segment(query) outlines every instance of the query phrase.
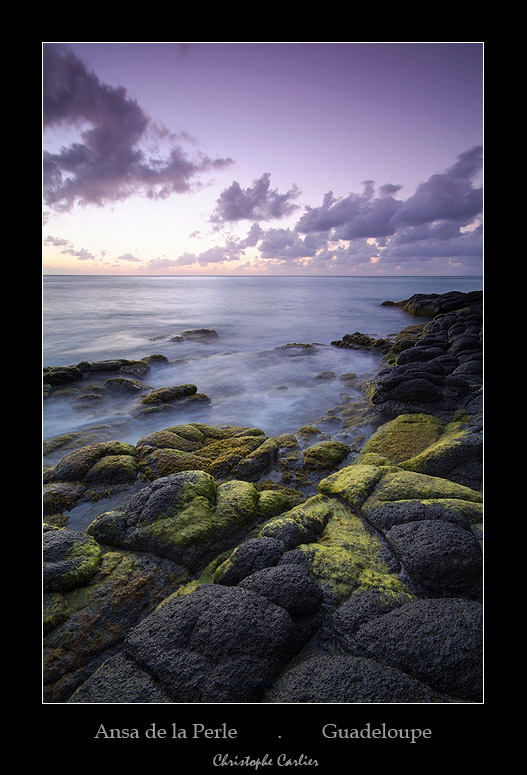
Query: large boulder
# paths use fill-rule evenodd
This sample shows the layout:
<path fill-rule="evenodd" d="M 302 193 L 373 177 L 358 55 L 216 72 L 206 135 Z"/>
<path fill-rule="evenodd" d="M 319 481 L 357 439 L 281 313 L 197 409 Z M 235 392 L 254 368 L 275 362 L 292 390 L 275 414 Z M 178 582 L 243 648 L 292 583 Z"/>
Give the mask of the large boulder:
<path fill-rule="evenodd" d="M 190 470 L 158 479 L 142 489 L 131 499 L 126 512 L 108 512 L 101 515 L 88 526 L 87 532 L 105 544 L 136 551 L 146 551 L 172 560 L 190 569 L 200 570 L 215 556 L 228 547 L 257 521 L 259 514 L 257 506 L 259 494 L 253 484 L 240 481 L 231 481 L 218 486 L 213 477 L 204 471 Z"/>
<path fill-rule="evenodd" d="M 398 669 L 378 662 L 373 659 L 343 655 L 330 655 L 324 654 L 309 659 L 286 672 L 266 694 L 265 701 L 273 703 L 439 703 L 450 701 L 430 687 Z"/>
<path fill-rule="evenodd" d="M 259 700 L 264 690 L 276 677 L 278 672 L 292 656 L 297 645 L 297 631 L 293 621 L 285 609 L 253 591 L 248 589 L 218 585 L 203 585 L 189 595 L 171 598 L 145 619 L 127 636 L 124 653 L 164 687 L 175 702 L 249 702 Z"/>
<path fill-rule="evenodd" d="M 427 684 L 437 691 L 459 699 L 480 702 L 482 697 L 482 606 L 479 602 L 462 599 L 424 599 L 414 601 L 367 621 L 359 627 L 355 637 L 357 646 L 362 654 L 402 671 Z"/>

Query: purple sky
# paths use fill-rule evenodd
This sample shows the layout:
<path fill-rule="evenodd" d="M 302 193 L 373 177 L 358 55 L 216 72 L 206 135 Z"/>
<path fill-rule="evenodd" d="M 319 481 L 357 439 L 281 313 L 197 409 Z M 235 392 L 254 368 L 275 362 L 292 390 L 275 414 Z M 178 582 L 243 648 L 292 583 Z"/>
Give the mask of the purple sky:
<path fill-rule="evenodd" d="M 44 273 L 167 274 L 324 274 L 333 275 L 482 274 L 483 43 L 332 43 L 47 43 L 43 44 Z"/>

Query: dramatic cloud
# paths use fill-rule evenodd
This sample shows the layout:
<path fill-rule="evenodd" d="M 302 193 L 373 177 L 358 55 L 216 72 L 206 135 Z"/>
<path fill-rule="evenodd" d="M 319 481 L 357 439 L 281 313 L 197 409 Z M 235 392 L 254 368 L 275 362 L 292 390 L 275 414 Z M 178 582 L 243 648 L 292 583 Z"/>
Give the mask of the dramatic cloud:
<path fill-rule="evenodd" d="M 434 229 L 438 228 L 437 222 L 442 222 L 442 227 L 451 231 L 453 222 L 459 225 L 467 224 L 482 211 L 483 201 L 482 187 L 474 188 L 473 181 L 482 168 L 482 148 L 478 146 L 460 155 L 457 162 L 445 172 L 436 174 L 419 186 L 413 196 L 405 200 L 396 199 L 394 195 L 400 191 L 400 186 L 389 184 L 382 186 L 375 193 L 373 181 L 365 181 L 362 194 L 351 193 L 348 197 L 336 199 L 331 191 L 326 194 L 320 207 L 306 207 L 305 212 L 296 225 L 296 231 L 303 233 L 327 232 L 334 239 L 352 240 L 359 238 L 373 238 L 394 236 L 400 228 L 434 224 Z"/>
<path fill-rule="evenodd" d="M 300 219 L 296 227 L 297 231 L 304 233 L 323 232 L 333 231 L 333 236 L 337 239 L 355 239 L 390 235 L 395 232 L 395 227 L 392 223 L 392 219 L 401 204 L 392 195 L 400 188 L 396 186 L 384 186 L 380 188 L 377 196 L 375 196 L 373 181 L 366 181 L 363 185 L 365 190 L 360 194 L 351 193 L 347 198 L 336 199 L 331 191 L 325 195 L 322 206 L 315 208 L 307 207 L 305 213 Z"/>
<path fill-rule="evenodd" d="M 482 211 L 483 203 L 483 187 L 473 188 L 473 180 L 482 169 L 482 147 L 478 146 L 458 156 L 458 162 L 445 172 L 436 174 L 418 187 L 414 195 L 402 203 L 394 219 L 394 225 L 417 225 L 440 220 L 455 221 L 463 224 L 467 223 Z"/>
<path fill-rule="evenodd" d="M 58 210 L 70 210 L 74 204 L 87 205 L 99 205 L 124 200 L 133 195 L 142 195 L 152 198 L 165 198 L 174 193 L 188 192 L 198 181 L 201 173 L 224 167 L 232 163 L 231 159 L 211 159 L 202 154 L 191 160 L 179 145 L 171 145 L 163 157 L 147 155 L 145 148 L 150 136 L 156 135 L 166 141 L 167 137 L 122 87 L 117 88 L 101 83 L 97 76 L 65 45 L 45 44 L 43 48 L 43 116 L 44 128 L 69 127 L 79 129 L 82 142 L 75 142 L 56 153 L 45 152 L 43 162 L 44 196 L 47 205 Z"/>
<path fill-rule="evenodd" d="M 231 186 L 223 191 L 217 201 L 217 206 L 211 217 L 211 222 L 220 224 L 244 220 L 265 221 L 282 218 L 294 212 L 299 207 L 292 202 L 300 193 L 298 188 L 294 185 L 285 194 L 281 194 L 275 189 L 270 189 L 270 173 L 264 173 L 260 178 L 254 181 L 252 186 L 243 190 L 237 181 L 233 182 Z"/>
<path fill-rule="evenodd" d="M 315 256 L 318 250 L 326 244 L 326 238 L 313 235 L 309 235 L 303 238 L 290 229 L 268 229 L 262 234 L 259 249 L 261 257 L 265 259 L 272 258 L 290 259 L 311 257 Z"/>

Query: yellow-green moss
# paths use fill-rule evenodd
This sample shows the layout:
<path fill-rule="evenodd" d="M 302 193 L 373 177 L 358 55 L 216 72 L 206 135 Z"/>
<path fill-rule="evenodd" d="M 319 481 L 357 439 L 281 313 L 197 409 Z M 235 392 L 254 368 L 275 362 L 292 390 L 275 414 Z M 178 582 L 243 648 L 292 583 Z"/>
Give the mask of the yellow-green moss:
<path fill-rule="evenodd" d="M 358 590 L 375 589 L 387 595 L 404 595 L 410 600 L 412 596 L 396 574 L 391 572 L 382 557 L 382 546 L 378 537 L 367 531 L 361 519 L 346 506 L 333 498 L 330 503 L 331 515 L 320 538 L 316 543 L 300 546 L 309 562 L 311 570 L 319 582 L 328 587 L 339 603 L 348 598 L 352 592 Z"/>
<path fill-rule="evenodd" d="M 174 473 L 178 473 L 187 470 L 206 470 L 208 465 L 202 458 L 190 453 L 174 449 L 162 448 L 164 449 L 158 449 L 144 456 L 140 463 L 140 470 L 146 478 L 151 479 L 167 476 Z"/>
<path fill-rule="evenodd" d="M 307 468 L 318 470 L 328 470 L 336 467 L 351 453 L 351 448 L 345 444 L 335 440 L 331 440 L 318 443 L 304 450 L 304 463 Z"/>
<path fill-rule="evenodd" d="M 67 559 L 73 559 L 76 561 L 71 569 L 66 573 L 62 579 L 61 584 L 61 589 L 70 589 L 84 585 L 92 578 L 97 571 L 101 557 L 101 547 L 93 537 L 86 541 L 76 541 L 71 550 L 67 555 Z"/>
<path fill-rule="evenodd" d="M 205 542 L 215 537 L 215 522 L 213 513 L 208 499 L 202 496 L 196 496 L 188 505 L 182 508 L 174 515 L 157 519 L 151 524 L 141 527 L 141 533 L 151 537 L 164 546 L 171 547 L 185 548 L 199 542 Z"/>
<path fill-rule="evenodd" d="M 262 435 L 256 436 L 242 436 L 216 440 L 204 446 L 199 452 L 200 459 L 204 461 L 203 468 L 217 478 L 223 478 L 229 475 L 230 472 L 238 463 L 249 455 L 255 450 L 265 441 L 266 437 Z"/>
<path fill-rule="evenodd" d="M 331 505 L 328 498 L 322 495 L 316 495 L 277 517 L 271 519 L 264 523 L 259 532 L 259 537 L 279 538 L 291 527 L 299 537 L 298 543 L 309 540 L 314 540 L 322 531 L 331 515 Z"/>
<path fill-rule="evenodd" d="M 90 470 L 85 478 L 85 482 L 98 483 L 120 483 L 133 482 L 137 475 L 137 465 L 134 455 L 122 454 L 124 455 L 111 455 L 101 458 Z"/>
<path fill-rule="evenodd" d="M 303 497 L 295 494 L 291 494 L 286 491 L 270 489 L 260 492 L 258 503 L 258 509 L 263 518 L 267 520 L 293 508 Z"/>
<path fill-rule="evenodd" d="M 183 583 L 171 594 L 159 603 L 157 608 L 161 608 L 173 598 L 189 595 L 199 587 L 205 584 L 212 584 L 215 571 L 222 564 L 227 560 L 234 550 L 234 548 L 218 555 L 202 572 L 199 577 Z"/>
<path fill-rule="evenodd" d="M 376 469 L 383 475 L 377 482 L 368 504 L 371 505 L 371 501 L 390 501 L 420 499 L 418 500 L 435 499 L 448 499 L 482 503 L 483 497 L 481 492 L 475 491 L 470 488 L 445 479 L 398 468 L 391 467 Z"/>
<path fill-rule="evenodd" d="M 153 447 L 157 449 L 174 449 L 186 452 L 194 452 L 202 446 L 203 434 L 198 435 L 202 438 L 194 440 L 179 434 L 175 428 L 168 428 L 163 430 L 155 431 L 140 439 L 137 445 L 138 448 L 147 447 Z"/>
<path fill-rule="evenodd" d="M 385 457 L 394 463 L 399 463 L 413 457 L 428 448 L 440 438 L 444 431 L 444 423 L 431 415 L 419 414 L 400 415 L 393 420 L 380 427 L 364 446 L 359 461 L 368 453 L 375 453 Z"/>
<path fill-rule="evenodd" d="M 69 617 L 70 610 L 63 595 L 59 593 L 49 594 L 44 596 L 43 607 L 43 633 L 45 635 L 59 625 Z"/>
<path fill-rule="evenodd" d="M 257 518 L 258 511 L 257 507 L 260 495 L 258 491 L 254 485 L 244 481 L 232 480 L 218 486 L 214 514 L 214 519 L 217 530 L 220 534 L 232 531 L 237 532 L 240 528 L 251 526 Z"/>
<path fill-rule="evenodd" d="M 351 507 L 356 509 L 360 507 L 383 474 L 383 470 L 376 465 L 355 464 L 346 467 L 320 481 L 319 486 L 319 492 L 330 497 L 337 496 L 345 500 Z"/>
<path fill-rule="evenodd" d="M 435 458 L 447 453 L 449 448 L 460 444 L 462 438 L 467 432 L 463 421 L 448 423 L 444 428 L 443 433 L 436 442 L 432 444 L 424 450 L 401 463 L 401 467 L 405 469 L 415 471 L 426 470 L 426 466 Z"/>

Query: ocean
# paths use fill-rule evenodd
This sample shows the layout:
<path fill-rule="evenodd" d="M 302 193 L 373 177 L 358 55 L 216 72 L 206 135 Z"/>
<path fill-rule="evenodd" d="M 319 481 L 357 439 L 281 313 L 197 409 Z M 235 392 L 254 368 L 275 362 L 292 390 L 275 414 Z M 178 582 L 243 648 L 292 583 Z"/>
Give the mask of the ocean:
<path fill-rule="evenodd" d="M 294 432 L 303 425 L 312 424 L 341 399 L 344 388 L 339 376 L 350 372 L 362 377 L 375 373 L 379 366 L 379 356 L 367 352 L 331 347 L 330 342 L 357 331 L 377 337 L 392 334 L 417 321 L 398 307 L 380 306 L 384 300 L 399 301 L 417 293 L 442 293 L 453 290 L 466 291 L 482 289 L 482 277 L 292 277 L 44 276 L 43 281 L 43 366 L 58 366 L 116 358 L 139 359 L 156 353 L 168 357 L 168 364 L 154 365 L 142 381 L 154 388 L 191 383 L 210 398 L 210 404 L 192 405 L 157 414 L 137 416 L 137 399 L 121 394 L 110 400 L 84 401 L 68 390 L 43 402 L 43 440 L 68 433 L 106 427 L 111 437 L 133 444 L 154 430 L 188 422 L 257 427 L 274 436 Z M 179 337 L 187 330 L 213 329 L 218 336 L 202 341 Z M 81 386 L 85 394 L 93 384 L 100 389 L 108 375 L 92 375 Z M 312 348 L 284 348 L 284 344 L 317 344 Z M 332 371 L 336 378 L 322 379 L 319 375 Z"/>

